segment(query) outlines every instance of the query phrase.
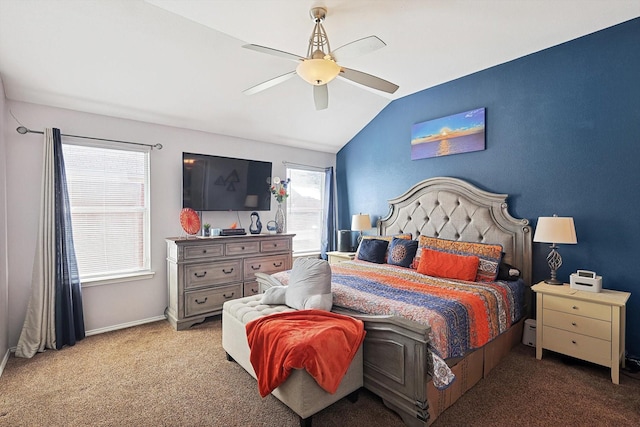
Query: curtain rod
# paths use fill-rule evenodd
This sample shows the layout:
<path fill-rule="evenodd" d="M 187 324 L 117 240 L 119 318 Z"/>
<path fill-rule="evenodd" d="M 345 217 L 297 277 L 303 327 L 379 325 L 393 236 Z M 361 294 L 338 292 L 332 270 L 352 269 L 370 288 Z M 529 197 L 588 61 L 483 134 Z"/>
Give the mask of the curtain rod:
<path fill-rule="evenodd" d="M 303 164 L 285 161 L 282 161 L 283 165 L 288 166 L 288 165 L 301 166 L 306 168 L 315 169 L 323 171 L 327 168 L 326 167 L 322 167 L 310 165 Z"/>
<path fill-rule="evenodd" d="M 61 137 L 62 136 L 77 138 L 88 139 L 100 141 L 104 141 L 121 143 L 142 146 L 146 146 L 155 149 L 161 150 L 163 147 L 163 145 L 159 143 L 155 144 L 149 144 L 134 142 L 118 140 L 102 138 L 84 136 L 65 134 L 61 133 Z M 29 129 L 24 126 L 20 126 L 15 130 L 21 134 L 31 133 L 40 134 L 44 134 L 44 131 L 37 131 Z"/>

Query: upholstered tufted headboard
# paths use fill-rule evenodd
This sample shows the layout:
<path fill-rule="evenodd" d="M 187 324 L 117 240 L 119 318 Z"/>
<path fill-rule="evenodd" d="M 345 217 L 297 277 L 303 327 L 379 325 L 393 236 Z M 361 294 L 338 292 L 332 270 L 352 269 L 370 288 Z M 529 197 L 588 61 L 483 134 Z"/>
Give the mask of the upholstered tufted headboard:
<path fill-rule="evenodd" d="M 500 243 L 504 249 L 504 261 L 519 268 L 526 284 L 531 285 L 532 234 L 528 219 L 517 219 L 508 214 L 506 199 L 509 195 L 490 193 L 482 190 L 462 180 L 448 177 L 438 177 L 425 180 L 415 185 L 402 195 L 389 201 L 390 210 L 388 215 L 378 221 L 378 230 L 381 235 L 388 235 L 411 232 L 415 239 L 422 235 L 452 240 L 487 243 Z"/>

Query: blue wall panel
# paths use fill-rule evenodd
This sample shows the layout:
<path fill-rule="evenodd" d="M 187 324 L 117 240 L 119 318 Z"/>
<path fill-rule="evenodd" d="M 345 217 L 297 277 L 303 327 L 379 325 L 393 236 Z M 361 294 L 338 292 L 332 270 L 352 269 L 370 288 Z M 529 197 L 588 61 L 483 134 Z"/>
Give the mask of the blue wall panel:
<path fill-rule="evenodd" d="M 351 213 L 364 212 L 377 218 L 388 213 L 387 200 L 401 194 L 418 181 L 435 176 L 451 176 L 461 178 L 489 191 L 509 194 L 510 212 L 517 217 L 528 218 L 534 227 L 538 216 L 574 216 L 578 240 L 578 245 L 562 245 L 559 250 L 565 261 L 558 273 L 560 279 L 567 281 L 569 274 L 577 269 L 591 269 L 602 275 L 604 288 L 630 291 L 632 295 L 627 307 L 627 349 L 634 358 L 640 355 L 640 182 L 640 17 L 572 41 L 420 92 L 392 102 L 337 154 L 337 184 L 340 210 L 339 227 L 349 229 Z M 486 107 L 486 150 L 431 159 L 410 160 L 411 125 L 480 107 Z M 547 278 L 549 273 L 545 258 L 548 251 L 547 245 L 534 243 L 534 282 Z"/>

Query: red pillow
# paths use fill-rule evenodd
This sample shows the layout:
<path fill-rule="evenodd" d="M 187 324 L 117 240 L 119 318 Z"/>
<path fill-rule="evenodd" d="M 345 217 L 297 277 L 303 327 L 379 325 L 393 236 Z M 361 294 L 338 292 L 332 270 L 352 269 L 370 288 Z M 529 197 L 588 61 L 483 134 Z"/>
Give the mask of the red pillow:
<path fill-rule="evenodd" d="M 417 270 L 419 273 L 431 276 L 438 277 L 471 281 L 475 281 L 479 263 L 479 257 L 459 255 L 423 248 Z"/>

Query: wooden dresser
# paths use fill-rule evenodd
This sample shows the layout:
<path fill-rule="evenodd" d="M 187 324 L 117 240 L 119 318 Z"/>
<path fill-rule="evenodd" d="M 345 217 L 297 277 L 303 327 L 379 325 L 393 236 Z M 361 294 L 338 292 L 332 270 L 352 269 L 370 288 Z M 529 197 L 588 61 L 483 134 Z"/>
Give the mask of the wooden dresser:
<path fill-rule="evenodd" d="M 569 285 L 551 285 L 541 282 L 532 287 L 537 296 L 536 358 L 541 360 L 543 348 L 611 368 L 612 383 L 619 384 L 619 367 L 624 365 L 626 303 L 631 293 L 604 289 L 598 293 L 571 289 Z"/>
<path fill-rule="evenodd" d="M 223 303 L 228 300 L 259 293 L 259 288 L 255 278 L 255 273 L 260 272 L 269 274 L 288 269 L 292 267 L 292 244 L 293 234 L 223 236 L 208 238 L 166 238 L 167 249 L 168 306 L 164 314 L 175 330 L 182 330 L 202 321 L 207 317 L 221 313 Z"/>

